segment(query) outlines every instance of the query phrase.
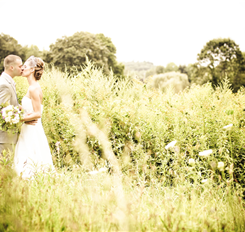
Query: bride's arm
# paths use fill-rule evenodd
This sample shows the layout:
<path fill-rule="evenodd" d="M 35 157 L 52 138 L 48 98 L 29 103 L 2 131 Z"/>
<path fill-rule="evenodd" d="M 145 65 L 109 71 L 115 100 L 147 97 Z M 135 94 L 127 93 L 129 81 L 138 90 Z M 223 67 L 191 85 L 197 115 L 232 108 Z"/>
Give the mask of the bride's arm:
<path fill-rule="evenodd" d="M 39 90 L 36 88 L 29 88 L 29 92 L 31 99 L 33 107 L 34 112 L 29 114 L 24 117 L 23 121 L 29 121 L 36 120 L 40 118 L 41 118 L 41 100 L 39 94 Z"/>

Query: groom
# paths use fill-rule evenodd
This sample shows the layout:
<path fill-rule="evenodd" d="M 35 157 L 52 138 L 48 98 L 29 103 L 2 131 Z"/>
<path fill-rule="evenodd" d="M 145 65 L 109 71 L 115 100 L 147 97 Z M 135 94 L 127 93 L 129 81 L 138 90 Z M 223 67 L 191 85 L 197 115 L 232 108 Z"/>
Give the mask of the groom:
<path fill-rule="evenodd" d="M 8 55 L 4 60 L 4 71 L 1 76 L 0 79 L 0 104 L 7 102 L 9 102 L 10 105 L 19 106 L 17 96 L 16 94 L 15 83 L 13 79 L 16 76 L 21 76 L 22 72 L 22 61 L 20 57 L 15 55 Z M 13 152 L 13 148 L 17 142 L 17 138 L 18 136 L 17 134 L 13 134 L 3 131 L 0 130 L 0 158 L 2 153 L 3 149 L 8 149 Z"/>

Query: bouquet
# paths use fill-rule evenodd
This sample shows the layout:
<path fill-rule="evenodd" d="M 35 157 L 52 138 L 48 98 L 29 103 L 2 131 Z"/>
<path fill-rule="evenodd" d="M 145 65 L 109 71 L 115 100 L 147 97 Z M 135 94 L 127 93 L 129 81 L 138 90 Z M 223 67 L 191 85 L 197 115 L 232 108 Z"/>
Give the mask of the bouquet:
<path fill-rule="evenodd" d="M 7 103 L 3 103 L 5 104 L 0 104 L 0 130 L 15 134 L 16 132 L 17 134 L 20 130 L 21 125 L 23 124 L 22 120 L 24 115 L 24 111 L 22 110 L 17 106 L 10 105 Z"/>

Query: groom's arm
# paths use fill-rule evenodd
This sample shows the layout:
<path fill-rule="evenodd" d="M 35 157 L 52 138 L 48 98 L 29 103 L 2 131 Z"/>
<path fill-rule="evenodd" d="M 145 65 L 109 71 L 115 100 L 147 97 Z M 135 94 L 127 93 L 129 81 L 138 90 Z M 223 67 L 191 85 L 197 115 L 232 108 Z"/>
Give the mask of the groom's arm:
<path fill-rule="evenodd" d="M 11 103 L 10 102 L 11 96 L 11 93 L 8 86 L 4 85 L 1 85 L 0 88 L 0 104 L 7 102 Z"/>
<path fill-rule="evenodd" d="M 30 125 L 36 125 L 36 124 L 38 120 L 37 119 L 35 120 L 30 121 L 26 121 L 23 123 Z M 28 115 L 30 115 L 29 113 Z"/>

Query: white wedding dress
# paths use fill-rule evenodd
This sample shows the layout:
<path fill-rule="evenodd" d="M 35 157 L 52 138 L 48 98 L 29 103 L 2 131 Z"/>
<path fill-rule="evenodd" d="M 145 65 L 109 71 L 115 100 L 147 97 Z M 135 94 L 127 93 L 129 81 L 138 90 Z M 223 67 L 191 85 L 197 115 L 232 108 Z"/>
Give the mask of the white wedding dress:
<path fill-rule="evenodd" d="M 33 125 L 23 124 L 21 130 L 15 150 L 15 154 L 14 159 L 15 169 L 18 175 L 25 179 L 29 178 L 39 172 L 44 172 L 49 171 L 54 169 L 52 158 L 50 150 L 46 136 L 42 125 L 41 118 L 39 118 L 37 124 Z M 25 114 L 33 113 L 33 108 L 31 99 L 25 96 L 22 100 L 22 105 Z M 42 107 L 42 112 L 43 110 L 43 104 Z"/>

